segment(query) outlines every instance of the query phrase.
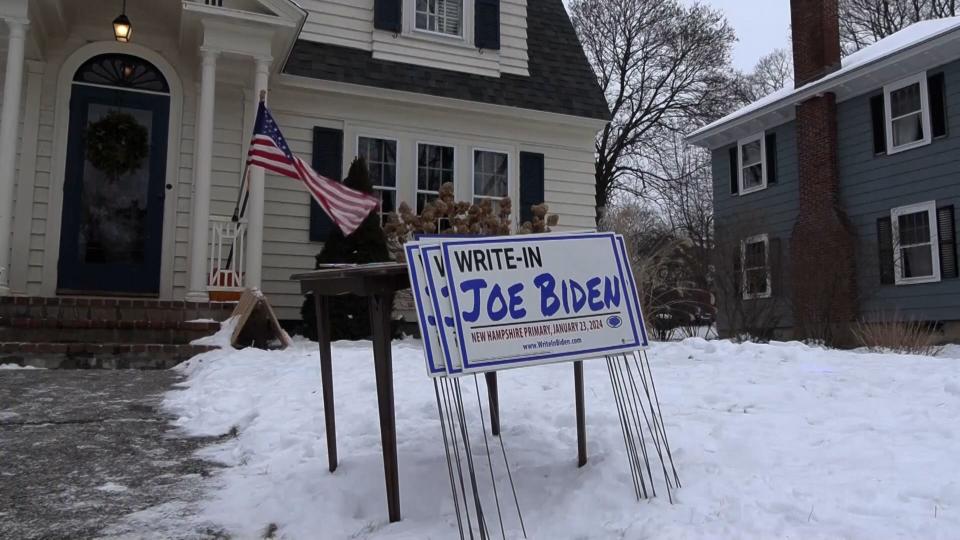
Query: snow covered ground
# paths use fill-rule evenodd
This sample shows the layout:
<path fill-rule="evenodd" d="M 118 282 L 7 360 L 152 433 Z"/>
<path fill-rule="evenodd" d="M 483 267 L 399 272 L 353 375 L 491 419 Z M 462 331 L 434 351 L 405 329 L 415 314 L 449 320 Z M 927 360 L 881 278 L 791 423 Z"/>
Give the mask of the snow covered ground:
<path fill-rule="evenodd" d="M 585 363 L 589 466 L 577 469 L 572 367 L 567 364 L 501 372 L 500 384 L 503 431 L 529 536 L 536 539 L 654 538 L 957 538 L 960 516 L 960 359 L 835 352 L 791 342 L 763 345 L 693 340 L 652 346 L 650 355 L 676 464 L 683 484 L 671 506 L 664 497 L 639 503 L 634 498 L 605 361 Z M 335 343 L 334 361 L 340 467 L 332 476 L 327 469 L 316 345 L 302 340 L 286 352 L 214 351 L 180 366 L 189 378 L 182 389 L 168 393 L 164 406 L 179 417 L 178 424 L 190 435 L 220 435 L 236 429 L 237 437 L 203 451 L 204 455 L 231 465 L 216 475 L 199 518 L 218 524 L 240 538 L 260 537 L 273 525 L 282 538 L 452 539 L 457 533 L 432 385 L 426 375 L 418 341 L 394 343 L 396 408 L 403 522 L 387 524 L 372 360 L 368 343 Z M 480 434 L 474 430 L 478 474 L 488 474 Z M 472 378 L 463 381 L 465 403 L 476 403 Z M 520 537 L 515 518 L 505 511 L 509 537 Z M 946 356 L 960 357 L 960 349 L 949 349 Z"/>

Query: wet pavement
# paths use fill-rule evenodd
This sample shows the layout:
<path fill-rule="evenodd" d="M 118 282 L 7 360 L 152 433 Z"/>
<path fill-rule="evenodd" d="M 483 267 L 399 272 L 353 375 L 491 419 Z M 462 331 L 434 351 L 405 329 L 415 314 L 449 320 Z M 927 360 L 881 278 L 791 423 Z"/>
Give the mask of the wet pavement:
<path fill-rule="evenodd" d="M 180 438 L 160 408 L 163 393 L 179 380 L 175 371 L 54 370 L 0 370 L 0 538 L 32 539 L 65 538 L 215 538 L 225 536 L 215 528 L 198 525 L 192 517 L 192 503 L 201 498 L 205 482 L 217 465 L 196 458 L 195 451 L 216 439 Z"/>

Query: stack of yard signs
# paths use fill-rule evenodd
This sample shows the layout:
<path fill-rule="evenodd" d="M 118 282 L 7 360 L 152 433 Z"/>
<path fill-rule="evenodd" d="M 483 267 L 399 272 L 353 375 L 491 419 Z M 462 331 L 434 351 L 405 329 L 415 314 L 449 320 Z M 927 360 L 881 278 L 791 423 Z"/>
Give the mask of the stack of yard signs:
<path fill-rule="evenodd" d="M 461 538 L 476 531 L 481 539 L 490 537 L 473 461 L 461 390 L 462 376 L 473 375 L 482 421 L 483 415 L 476 374 L 535 365 L 606 357 L 637 498 L 656 495 L 649 455 L 657 452 L 668 491 L 680 482 L 675 471 L 669 476 L 667 466 L 674 469 L 645 350 L 648 342 L 640 301 L 622 236 L 593 232 L 576 234 L 548 234 L 507 237 L 423 237 L 404 246 L 423 341 L 428 376 L 433 377 L 453 497 Z M 507 537 L 484 424 L 482 426 L 501 536 Z M 513 489 L 513 483 L 501 435 L 501 454 Z M 524 530 L 516 489 L 512 490 L 520 527 Z"/>

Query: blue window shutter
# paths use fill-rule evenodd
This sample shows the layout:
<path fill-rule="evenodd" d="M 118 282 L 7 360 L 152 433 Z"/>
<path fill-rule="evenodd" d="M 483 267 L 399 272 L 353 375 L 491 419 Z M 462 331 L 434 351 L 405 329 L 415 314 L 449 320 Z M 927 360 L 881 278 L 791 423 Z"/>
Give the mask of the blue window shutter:
<path fill-rule="evenodd" d="M 399 34 L 402 30 L 402 0 L 375 0 L 374 7 L 374 25 L 376 29 L 384 30 Z"/>
<path fill-rule="evenodd" d="M 873 146 L 875 155 L 886 154 L 886 131 L 885 108 L 885 99 L 883 94 L 870 97 L 871 117 L 873 136 Z"/>
<path fill-rule="evenodd" d="M 941 272 L 942 279 L 952 279 L 958 277 L 958 262 L 956 244 L 956 232 L 954 220 L 954 205 L 937 208 Z"/>
<path fill-rule="evenodd" d="M 928 77 L 928 88 L 932 136 L 935 138 L 947 135 L 947 120 L 945 97 L 945 77 L 943 73 L 938 73 Z"/>
<path fill-rule="evenodd" d="M 739 163 L 738 146 L 735 146 L 729 149 L 730 189 L 731 194 L 736 195 L 739 191 Z"/>
<path fill-rule="evenodd" d="M 892 220 L 890 216 L 887 216 L 877 219 L 877 229 L 880 285 L 889 285 L 895 283 L 895 269 L 892 224 Z"/>
<path fill-rule="evenodd" d="M 322 175 L 333 180 L 340 181 L 342 177 L 343 141 L 343 130 L 315 127 L 314 132 L 312 165 L 315 170 Z M 329 217 L 311 197 L 310 218 L 310 229 L 309 240 L 317 242 L 324 242 L 335 225 Z"/>
<path fill-rule="evenodd" d="M 520 157 L 520 222 L 524 223 L 533 220 L 532 206 L 544 203 L 545 193 L 544 154 L 521 152 Z"/>
<path fill-rule="evenodd" d="M 777 183 L 777 174 L 778 170 L 777 163 L 777 150 L 776 133 L 772 132 L 765 135 L 766 162 L 767 172 L 767 184 L 773 184 Z"/>
<path fill-rule="evenodd" d="M 500 0 L 475 0 L 475 46 L 480 49 L 485 49 L 498 50 L 501 48 L 500 39 Z"/>

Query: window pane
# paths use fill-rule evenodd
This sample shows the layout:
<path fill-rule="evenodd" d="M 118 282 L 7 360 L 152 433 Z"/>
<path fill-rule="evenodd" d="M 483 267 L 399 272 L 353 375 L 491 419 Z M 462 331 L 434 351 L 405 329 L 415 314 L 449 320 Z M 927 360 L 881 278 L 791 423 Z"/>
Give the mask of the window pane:
<path fill-rule="evenodd" d="M 438 195 L 434 194 L 424 193 L 420 193 L 417 197 L 417 214 L 421 213 L 426 204 L 438 198 Z"/>
<path fill-rule="evenodd" d="M 506 197 L 508 193 L 508 155 L 503 153 L 477 150 L 474 153 L 474 188 L 476 196 L 493 197 Z"/>
<path fill-rule="evenodd" d="M 761 141 L 757 140 L 743 145 L 741 148 L 742 154 L 742 164 L 745 166 L 755 164 L 761 162 Z"/>
<path fill-rule="evenodd" d="M 919 246 L 901 249 L 903 277 L 907 278 L 918 277 L 928 277 L 933 275 L 933 267 L 932 250 L 930 245 Z"/>
<path fill-rule="evenodd" d="M 900 146 L 921 140 L 924 138 L 921 112 L 892 121 L 893 127 L 892 131 L 893 137 L 893 146 Z"/>
<path fill-rule="evenodd" d="M 747 293 L 753 295 L 762 294 L 767 292 L 767 273 L 765 268 L 759 268 L 761 269 L 749 270 L 746 271 L 746 281 L 745 285 Z"/>
<path fill-rule="evenodd" d="M 744 186 L 745 190 L 763 185 L 763 177 L 762 164 L 757 164 L 743 169 Z"/>
<path fill-rule="evenodd" d="M 749 268 L 766 267 L 766 246 L 764 242 L 754 242 L 746 245 L 745 250 L 745 259 L 744 263 L 745 268 Z"/>
<path fill-rule="evenodd" d="M 371 182 L 375 186 L 387 186 L 394 187 L 396 183 L 396 141 L 364 137 L 360 137 L 358 141 L 359 155 L 367 161 Z"/>
<path fill-rule="evenodd" d="M 917 83 L 894 91 L 890 93 L 891 107 L 891 118 L 895 118 L 917 111 L 921 110 L 921 100 L 920 83 Z"/>
<path fill-rule="evenodd" d="M 416 27 L 420 29 L 457 36 L 461 35 L 462 5 L 462 0 L 417 0 L 416 7 Z"/>
<path fill-rule="evenodd" d="M 382 185 L 388 187 L 396 187 L 396 166 L 395 162 L 391 165 L 384 165 L 382 175 Z"/>
<path fill-rule="evenodd" d="M 927 244 L 931 243 L 929 216 L 929 212 L 924 211 L 911 214 L 898 216 L 898 222 L 899 244 L 902 246 L 907 246 L 919 244 Z"/>
<path fill-rule="evenodd" d="M 455 151 L 453 147 L 423 144 L 418 148 L 418 191 L 425 191 L 438 192 L 442 183 L 454 182 L 454 159 Z M 425 200 L 418 196 L 418 212 Z"/>

